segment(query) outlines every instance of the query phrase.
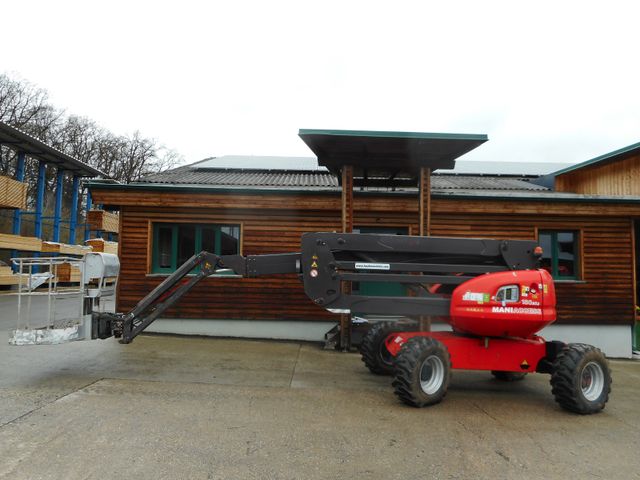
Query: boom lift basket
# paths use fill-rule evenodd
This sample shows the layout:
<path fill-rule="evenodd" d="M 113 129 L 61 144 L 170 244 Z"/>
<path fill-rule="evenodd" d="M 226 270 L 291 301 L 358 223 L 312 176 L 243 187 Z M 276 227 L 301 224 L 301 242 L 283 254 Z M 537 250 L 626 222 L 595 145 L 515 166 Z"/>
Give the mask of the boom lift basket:
<path fill-rule="evenodd" d="M 16 328 L 10 331 L 9 343 L 13 345 L 41 345 L 66 343 L 72 341 L 91 339 L 91 312 L 101 308 L 100 298 L 114 295 L 119 271 L 119 261 L 116 255 L 98 253 L 89 253 L 82 258 L 64 257 L 36 257 L 11 259 L 17 267 L 19 278 L 18 288 L 15 294 L 17 303 Z"/>

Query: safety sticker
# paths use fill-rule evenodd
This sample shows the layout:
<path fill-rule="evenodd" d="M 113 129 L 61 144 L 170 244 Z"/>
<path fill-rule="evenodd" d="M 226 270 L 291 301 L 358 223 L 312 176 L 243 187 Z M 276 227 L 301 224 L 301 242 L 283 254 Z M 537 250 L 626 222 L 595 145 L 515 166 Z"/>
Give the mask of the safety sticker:
<path fill-rule="evenodd" d="M 528 369 L 529 365 L 529 364 L 525 358 L 521 363 L 520 366 L 523 369 Z"/>
<path fill-rule="evenodd" d="M 490 300 L 490 294 L 486 293 L 472 292 L 468 291 L 463 295 L 462 300 L 465 301 L 471 301 L 479 303 L 477 304 L 488 303 Z"/>
<path fill-rule="evenodd" d="M 378 263 L 356 263 L 355 265 L 355 269 L 380 270 L 390 270 L 390 264 Z"/>

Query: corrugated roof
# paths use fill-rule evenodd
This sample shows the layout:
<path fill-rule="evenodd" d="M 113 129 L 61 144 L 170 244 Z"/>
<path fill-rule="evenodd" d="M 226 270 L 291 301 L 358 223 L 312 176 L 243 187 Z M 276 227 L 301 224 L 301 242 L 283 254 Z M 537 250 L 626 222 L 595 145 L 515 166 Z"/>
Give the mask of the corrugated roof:
<path fill-rule="evenodd" d="M 303 187 L 309 186 L 322 187 L 338 187 L 337 177 L 327 172 L 283 171 L 236 170 L 187 169 L 179 172 L 175 171 L 161 173 L 148 176 L 141 180 L 140 183 L 184 184 L 199 185 L 242 186 Z"/>
<path fill-rule="evenodd" d="M 312 188 L 316 189 L 339 190 L 339 184 L 336 176 L 328 172 L 292 171 L 237 170 L 233 169 L 221 170 L 181 167 L 173 170 L 148 176 L 143 179 L 138 183 L 178 185 L 206 185 L 224 187 L 233 187 L 258 188 L 267 187 L 289 189 Z M 432 177 L 432 190 L 499 190 L 544 191 L 548 188 L 533 184 L 524 178 L 489 176 L 458 175 L 453 176 L 438 175 Z M 397 190 L 412 191 L 416 188 L 395 188 Z"/>
<path fill-rule="evenodd" d="M 516 191 L 512 190 L 479 190 L 457 189 L 442 189 L 432 191 L 432 197 L 442 199 L 475 199 L 509 201 L 553 202 L 580 203 L 640 204 L 640 196 L 612 196 L 579 194 L 541 190 Z M 162 191 L 192 193 L 198 192 L 227 193 L 234 193 L 239 192 L 259 195 L 272 193 L 301 195 L 310 194 L 327 194 L 334 195 L 340 190 L 324 187 L 291 188 L 273 187 L 255 187 L 203 185 L 148 183 L 139 183 L 123 184 L 92 181 L 87 186 L 92 190 L 149 191 Z M 382 195 L 416 195 L 416 190 L 399 190 L 394 192 L 380 189 L 366 189 L 363 193 Z"/>
<path fill-rule="evenodd" d="M 99 176 L 106 177 L 105 173 L 57 149 L 17 128 L 0 121 L 0 144 L 4 144 L 17 151 L 21 151 L 34 158 L 50 164 L 54 164 L 77 175 L 84 177 L 95 177 Z"/>
<path fill-rule="evenodd" d="M 546 191 L 548 188 L 532 183 L 527 179 L 523 178 L 492 176 L 483 176 L 461 175 L 452 176 L 438 175 L 432 177 L 431 182 L 432 190 L 460 190 L 464 189 L 473 190 L 508 190 L 531 191 Z"/>

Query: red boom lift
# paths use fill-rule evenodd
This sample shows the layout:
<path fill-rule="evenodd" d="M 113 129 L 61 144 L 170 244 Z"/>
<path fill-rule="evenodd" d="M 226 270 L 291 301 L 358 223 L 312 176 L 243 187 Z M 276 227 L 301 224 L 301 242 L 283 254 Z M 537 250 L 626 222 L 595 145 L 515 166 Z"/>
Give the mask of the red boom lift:
<path fill-rule="evenodd" d="M 556 320 L 556 300 L 553 280 L 547 271 L 538 268 L 541 249 L 534 241 L 523 241 L 361 234 L 309 233 L 302 236 L 301 253 L 246 256 L 234 255 L 218 256 L 204 251 L 192 257 L 126 314 L 93 313 L 93 338 L 119 337 L 122 343 L 128 343 L 203 278 L 224 269 L 245 277 L 294 273 L 300 276 L 306 293 L 312 301 L 332 312 L 427 317 L 446 321 L 452 327 L 450 332 L 410 331 L 416 329 L 403 323 L 388 322 L 378 323 L 371 328 L 360 345 L 363 361 L 374 374 L 393 374 L 395 394 L 406 404 L 422 407 L 439 403 L 446 394 L 452 369 L 488 370 L 499 380 L 517 380 L 532 372 L 551 374 L 552 393 L 563 408 L 582 414 L 597 413 L 605 407 L 611 388 L 611 374 L 606 358 L 597 348 L 589 345 L 547 341 L 535 333 Z M 413 292 L 411 296 L 376 297 L 361 295 L 349 284 L 354 282 L 394 282 L 406 285 Z"/>

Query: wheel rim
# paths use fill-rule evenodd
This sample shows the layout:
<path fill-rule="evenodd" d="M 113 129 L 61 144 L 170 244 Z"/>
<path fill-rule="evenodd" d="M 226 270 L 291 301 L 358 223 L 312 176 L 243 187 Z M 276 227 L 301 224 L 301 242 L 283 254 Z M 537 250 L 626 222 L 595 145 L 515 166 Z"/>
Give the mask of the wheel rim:
<path fill-rule="evenodd" d="M 604 386 L 604 373 L 602 368 L 597 362 L 589 362 L 584 367 L 581 374 L 581 388 L 583 396 L 589 401 L 594 401 L 598 399 L 602 393 Z"/>
<path fill-rule="evenodd" d="M 391 366 L 393 365 L 393 357 L 392 355 L 387 348 L 384 340 L 380 342 L 379 349 L 379 356 L 381 361 L 384 365 Z"/>
<path fill-rule="evenodd" d="M 423 392 L 429 395 L 436 393 L 442 385 L 444 378 L 444 366 L 440 358 L 436 355 L 432 355 L 427 357 L 422 364 L 420 371 L 420 385 Z"/>

